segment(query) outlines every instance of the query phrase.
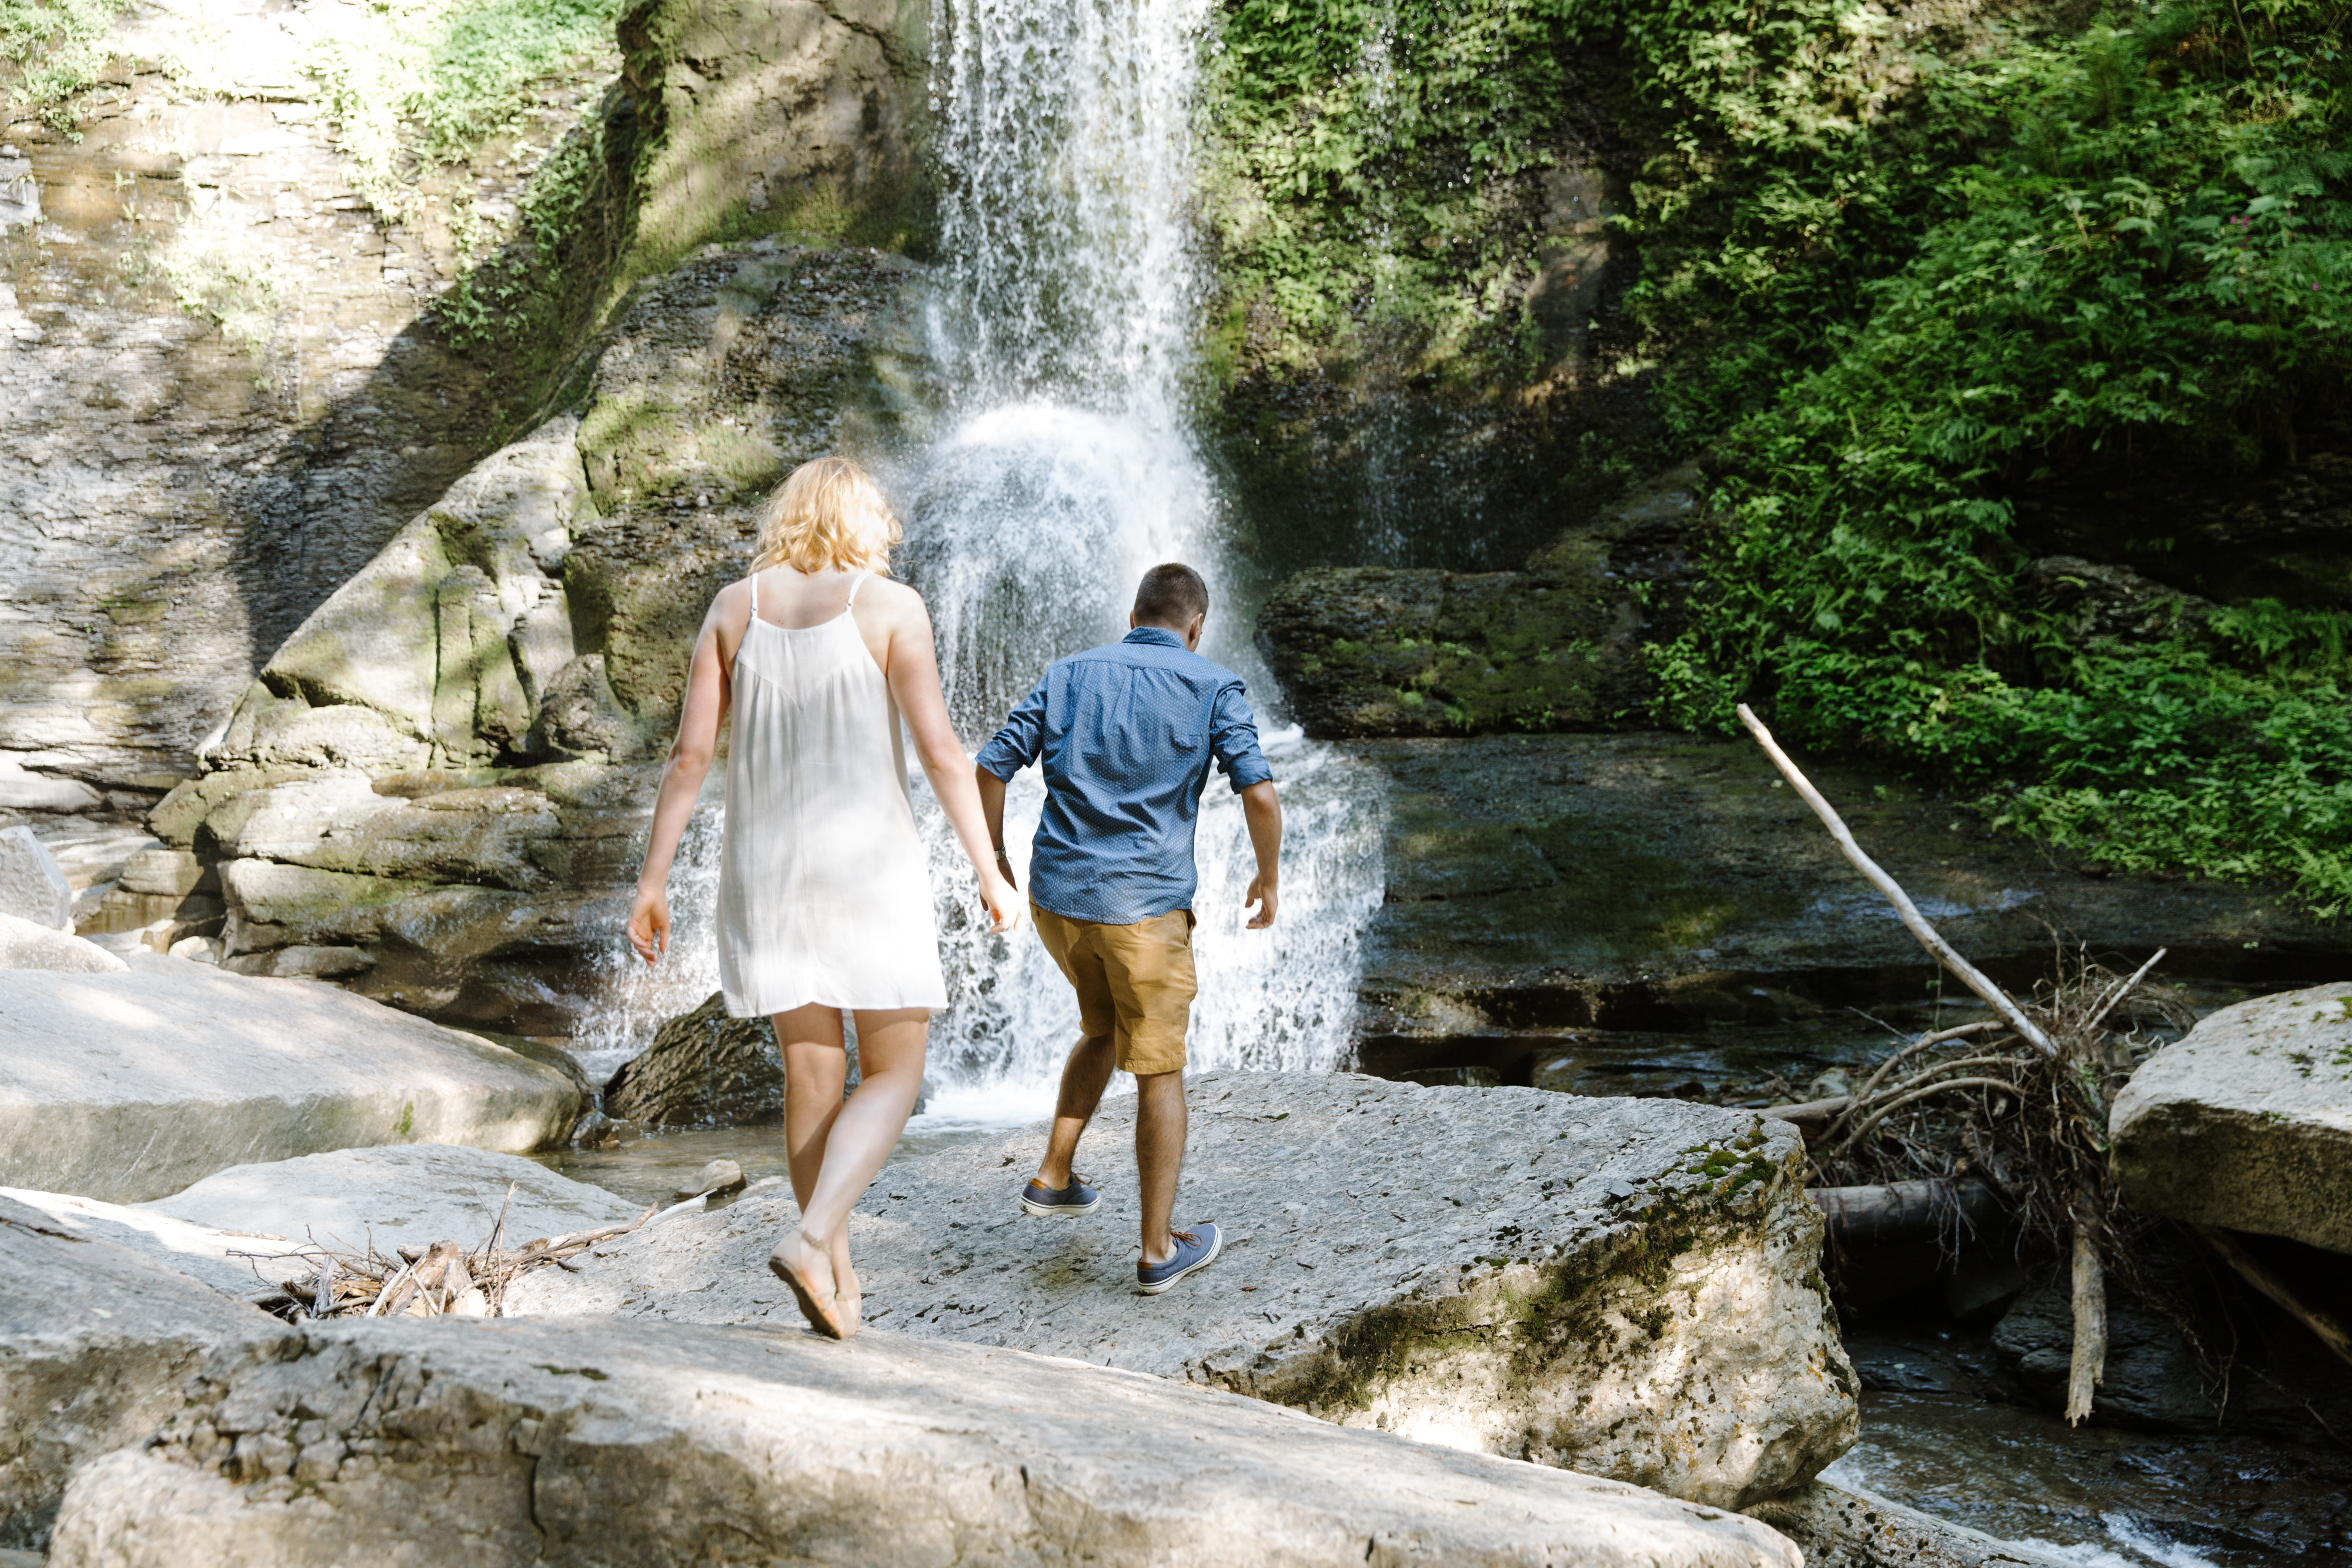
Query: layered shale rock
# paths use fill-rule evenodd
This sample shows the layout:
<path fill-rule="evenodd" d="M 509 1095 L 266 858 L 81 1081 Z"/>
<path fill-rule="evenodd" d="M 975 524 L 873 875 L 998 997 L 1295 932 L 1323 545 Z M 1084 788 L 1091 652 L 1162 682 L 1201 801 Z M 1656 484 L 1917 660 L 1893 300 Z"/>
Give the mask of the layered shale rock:
<path fill-rule="evenodd" d="M 409 212 L 378 212 L 338 145 L 312 52 L 362 16 L 345 7 L 165 0 L 131 9 L 99 50 L 114 56 L 102 82 L 50 120 L 23 94 L 0 95 L 0 580 L 8 583 L 11 614 L 0 629 L 0 809 L 139 812 L 195 767 L 195 752 L 274 647 L 412 517 L 497 443 L 501 366 L 437 329 L 426 310 L 466 271 L 471 246 L 492 251 L 538 161 L 593 109 L 619 64 L 617 49 L 581 61 L 523 96 L 513 125 L 461 165 L 425 165 Z M 462 246 L 450 224 L 459 211 L 478 220 Z"/>
<path fill-rule="evenodd" d="M 362 1145 L 438 1141 L 520 1153 L 562 1139 L 581 1110 L 581 1092 L 565 1073 L 493 1044 L 316 983 L 247 978 L 160 959 L 183 973 L 68 974 L 0 970 L 0 1184 L 129 1203 L 164 1197 L 229 1166 Z"/>
<path fill-rule="evenodd" d="M 1855 1438 L 1855 1387 L 1818 1270 L 1822 1220 L 1803 1194 L 1801 1145 L 1792 1129 L 1747 1114 L 1667 1103 L 1584 1099 L 1516 1090 L 1423 1089 L 1351 1076 L 1221 1072 L 1194 1080 L 1192 1132 L 1177 1220 L 1215 1220 L 1228 1237 L 1222 1259 L 1165 1297 L 1133 1294 L 1134 1179 L 1131 1109 L 1115 1101 L 1090 1134 L 1081 1159 L 1107 1197 L 1083 1222 L 1024 1218 L 1014 1198 L 1043 1147 L 1039 1128 L 889 1166 L 851 1221 L 868 1322 L 901 1333 L 1066 1355 L 1252 1394 L 1345 1424 L 1616 1477 L 1716 1506 L 1735 1506 L 1805 1480 Z M 509 1296 L 509 1312 L 793 1324 L 798 1312 L 762 1266 L 776 1235 L 795 1221 L 789 1197 L 771 1191 L 599 1248 L 576 1274 L 537 1273 Z"/>
<path fill-rule="evenodd" d="M 2352 1252 L 2352 983 L 2337 983 L 2236 1004 L 2203 1019 L 2189 1034 L 2142 1063 L 2116 1102 L 2110 1117 L 2116 1173 L 2126 1200 L 2145 1213 L 2288 1239 L 2337 1252 Z"/>
<path fill-rule="evenodd" d="M 205 755 L 208 772 L 176 788 L 151 817 L 154 831 L 217 874 L 223 962 L 244 973 L 320 977 L 437 1019 L 530 1033 L 566 1033 L 577 1024 L 582 977 L 614 942 L 696 632 L 713 593 L 749 566 L 752 505 L 790 465 L 830 449 L 869 443 L 915 406 L 908 264 L 872 252 L 805 250 L 761 240 L 705 256 L 642 287 L 598 360 L 583 414 L 555 419 L 483 461 L 314 612 L 271 658 Z"/>
<path fill-rule="evenodd" d="M 75 1233 L 39 1211 L 0 1196 L 0 1548 L 40 1548 L 72 1470 L 94 1458 L 144 1439 L 184 1405 L 184 1385 L 215 1346 L 278 1334 L 274 1321 L 133 1251 Z"/>
<path fill-rule="evenodd" d="M 214 1357 L 155 1442 L 89 1464 L 73 1478 L 49 1548 L 52 1568 L 230 1561 L 258 1565 L 475 1559 L 604 1564 L 697 1561 L 1294 1564 L 1348 1563 L 1657 1568 L 1799 1568 L 1799 1552 L 1764 1524 L 1610 1481 L 1320 1424 L 1251 1400 L 1062 1360 L 876 1333 L 845 1346 L 805 1335 L 668 1323 L 352 1322 Z"/>

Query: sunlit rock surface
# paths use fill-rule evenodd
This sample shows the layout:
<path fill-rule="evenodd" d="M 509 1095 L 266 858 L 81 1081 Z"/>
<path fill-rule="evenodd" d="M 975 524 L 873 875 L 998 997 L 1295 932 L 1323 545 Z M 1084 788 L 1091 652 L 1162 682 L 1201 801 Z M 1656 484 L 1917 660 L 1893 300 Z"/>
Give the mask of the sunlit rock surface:
<path fill-rule="evenodd" d="M 1193 1080 L 1192 1134 L 1177 1222 L 1216 1221 L 1228 1238 L 1222 1258 L 1162 1297 L 1136 1296 L 1132 1101 L 1107 1106 L 1078 1161 L 1107 1196 L 1086 1219 L 1024 1218 L 1014 1201 L 1042 1149 L 1041 1128 L 888 1166 L 851 1222 L 868 1322 L 898 1332 L 1061 1354 L 1252 1394 L 1348 1424 L 1621 1478 L 1696 1500 L 1729 1507 L 1802 1481 L 1854 1440 L 1854 1386 L 1818 1270 L 1822 1221 L 1803 1195 L 1801 1146 L 1792 1130 L 1748 1114 L 1666 1102 L 1588 1099 L 1517 1090 L 1423 1089 L 1347 1075 L 1222 1073 Z M 787 1194 L 769 1188 L 708 1217 L 686 1217 L 598 1249 L 575 1275 L 540 1271 L 509 1296 L 511 1312 L 624 1314 L 709 1322 L 799 1322 L 793 1299 L 764 1270 L 765 1253 L 796 1215 Z"/>
<path fill-rule="evenodd" d="M 278 1333 L 275 1321 L 132 1250 L 79 1234 L 43 1212 L 0 1196 L 0 1548 L 38 1548 L 74 1466 L 145 1438 L 183 1405 L 183 1385 L 215 1345 Z"/>
<path fill-rule="evenodd" d="M 289 1567 L 331 1562 L 557 1561 L 588 1565 L 698 1561 L 1290 1564 L 1441 1563 L 1483 1568 L 1799 1568 L 1800 1552 L 1765 1524 L 1619 1483 L 1323 1424 L 1253 1400 L 1066 1361 L 877 1332 L 845 1346 L 806 1334 L 642 1322 L 341 1323 L 213 1359 L 156 1443 L 101 1458 L 76 1475 L 56 1524 L 51 1568 L 226 1562 Z"/>
<path fill-rule="evenodd" d="M 2352 1252 L 2352 983 L 2340 982 L 2237 1004 L 2206 1017 L 2189 1035 L 2142 1063 L 2116 1102 L 2110 1117 L 2116 1173 L 2126 1200 L 2144 1212 L 2192 1222 L 2286 1238 L 2338 1252 Z"/>
<path fill-rule="evenodd" d="M 167 1196 L 228 1166 L 368 1145 L 439 1142 L 521 1153 L 562 1137 L 580 1111 L 581 1092 L 566 1074 L 501 1047 L 316 983 L 247 978 L 186 964 L 184 973 L 68 974 L 0 970 L 0 1184 L 129 1203 Z"/>

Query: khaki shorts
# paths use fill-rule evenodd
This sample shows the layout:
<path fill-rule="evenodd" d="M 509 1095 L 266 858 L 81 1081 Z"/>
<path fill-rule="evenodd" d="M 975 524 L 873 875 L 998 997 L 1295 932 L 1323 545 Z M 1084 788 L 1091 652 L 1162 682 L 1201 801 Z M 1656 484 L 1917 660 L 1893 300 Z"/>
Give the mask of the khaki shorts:
<path fill-rule="evenodd" d="M 1195 917 L 1190 910 L 1176 910 L 1137 924 L 1113 925 L 1070 919 L 1032 904 L 1031 907 L 1040 939 L 1077 993 L 1084 1035 L 1114 1037 L 1117 1067 L 1140 1076 L 1181 1071 L 1185 1065 L 1185 1040 L 1196 979 L 1190 938 Z"/>

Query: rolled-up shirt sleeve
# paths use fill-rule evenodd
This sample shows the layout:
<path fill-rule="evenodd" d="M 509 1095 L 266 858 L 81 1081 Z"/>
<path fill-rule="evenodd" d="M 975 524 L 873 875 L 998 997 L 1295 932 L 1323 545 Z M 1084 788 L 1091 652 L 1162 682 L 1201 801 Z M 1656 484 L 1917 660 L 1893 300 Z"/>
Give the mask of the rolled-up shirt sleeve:
<path fill-rule="evenodd" d="M 1239 792 L 1254 785 L 1273 779 L 1273 771 L 1261 748 L 1254 716 L 1241 682 L 1235 681 L 1218 689 L 1212 709 L 1210 731 L 1211 747 L 1218 767 L 1227 776 L 1234 792 Z"/>
<path fill-rule="evenodd" d="M 1037 760 L 1044 744 L 1047 699 L 1047 679 L 1041 679 L 977 757 L 977 765 L 1008 783 L 1014 774 Z M 1255 728 L 1251 732 L 1251 745 L 1255 750 Z"/>

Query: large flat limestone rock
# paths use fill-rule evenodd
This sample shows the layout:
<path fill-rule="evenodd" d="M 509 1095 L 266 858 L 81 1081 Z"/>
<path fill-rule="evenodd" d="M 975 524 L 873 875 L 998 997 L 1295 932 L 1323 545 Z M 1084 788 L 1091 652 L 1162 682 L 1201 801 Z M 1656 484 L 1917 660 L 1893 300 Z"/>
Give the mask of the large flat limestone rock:
<path fill-rule="evenodd" d="M 2340 1252 L 2352 1252 L 2352 984 L 2341 982 L 2238 1004 L 2214 1013 L 2141 1066 L 2115 1103 L 2111 1116 L 2114 1159 L 2123 1193 L 2135 1208 L 2170 1218 L 2284 1237 Z"/>
<path fill-rule="evenodd" d="M 1433 1089 L 1349 1075 L 1219 1073 L 1193 1079 L 1192 1139 L 1177 1220 L 1215 1220 L 1229 1239 L 1218 1262 L 1157 1299 L 1133 1293 L 1136 1220 L 1131 1100 L 1107 1105 L 1078 1161 L 1106 1195 L 1097 1214 L 1080 1220 L 1024 1218 L 1015 1199 L 1044 1144 L 1039 1127 L 887 1167 L 851 1222 L 868 1322 L 907 1333 L 1065 1355 L 1245 1393 L 1352 1426 L 1603 1474 L 1715 1506 L 1738 1506 L 1805 1480 L 1855 1440 L 1855 1386 L 1817 1269 L 1822 1222 L 1803 1192 L 1801 1140 L 1786 1124 L 1683 1102 L 1588 1099 L 1521 1089 Z M 767 1249 L 796 1216 L 788 1196 L 754 1192 L 730 1207 L 622 1239 L 581 1260 L 582 1273 L 540 1270 L 509 1295 L 509 1312 L 654 1316 L 704 1322 L 799 1322 L 793 1302 L 763 1268 Z"/>
<path fill-rule="evenodd" d="M 183 1405 L 182 1385 L 215 1346 L 282 1333 L 274 1320 L 128 1249 L 74 1234 L 39 1211 L 0 1197 L 0 1548 L 38 1548 L 75 1467 L 122 1446 L 143 1440 Z"/>
<path fill-rule="evenodd" d="M 50 1568 L 178 1568 L 194 1562 L 278 1568 L 362 1562 L 378 1568 L 533 1561 L 587 1565 L 731 1562 L 950 1564 L 1407 1564 L 1617 1568 L 1800 1568 L 1798 1550 L 1761 1522 L 1586 1476 L 1330 1426 L 1256 1401 L 1068 1361 L 875 1332 L 847 1345 L 793 1333 L 671 1324 L 506 1321 L 348 1323 L 306 1329 L 296 1344 L 216 1355 L 156 1444 L 108 1456 L 77 1474 L 57 1523 Z"/>
<path fill-rule="evenodd" d="M 563 1073 L 490 1043 L 320 984 L 227 976 L 191 965 L 184 975 L 143 972 L 90 975 L 0 970 L 0 1184 L 129 1203 L 164 1197 L 225 1167 L 354 1146 L 438 1141 L 520 1154 L 562 1137 L 578 1113 L 580 1092 Z"/>

